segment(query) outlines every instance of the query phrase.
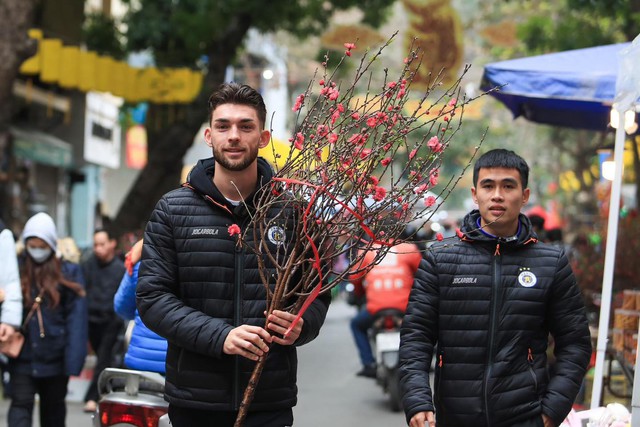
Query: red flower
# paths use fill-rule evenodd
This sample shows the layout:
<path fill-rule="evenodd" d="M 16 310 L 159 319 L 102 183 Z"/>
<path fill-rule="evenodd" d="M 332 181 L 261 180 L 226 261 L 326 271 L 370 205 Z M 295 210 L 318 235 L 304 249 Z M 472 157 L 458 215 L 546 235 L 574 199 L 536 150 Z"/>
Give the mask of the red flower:
<path fill-rule="evenodd" d="M 409 154 L 409 158 L 410 160 L 414 158 L 417 152 L 417 149 L 413 149 Z"/>
<path fill-rule="evenodd" d="M 291 109 L 294 111 L 296 111 L 300 110 L 300 109 L 303 104 L 304 98 L 305 98 L 305 94 L 304 93 L 297 96 L 294 107 Z"/>
<path fill-rule="evenodd" d="M 462 238 L 464 235 L 461 230 L 460 228 L 456 228 L 456 234 L 458 238 Z"/>
<path fill-rule="evenodd" d="M 439 142 L 439 140 L 438 136 L 432 136 L 427 143 L 428 147 L 435 153 L 441 152 L 443 149 L 443 144 Z"/>
<path fill-rule="evenodd" d="M 376 187 L 375 190 L 375 194 L 373 197 L 375 201 L 381 201 L 385 198 L 386 194 L 386 189 L 383 187 Z"/>
<path fill-rule="evenodd" d="M 429 196 L 425 198 L 424 202 L 426 207 L 430 207 L 434 205 L 436 202 L 436 197 L 429 195 Z"/>
<path fill-rule="evenodd" d="M 238 235 L 242 232 L 241 231 L 240 227 L 236 224 L 233 224 L 228 227 L 228 232 L 230 236 Z"/>
<path fill-rule="evenodd" d="M 439 169 L 435 169 L 431 171 L 430 177 L 429 179 L 432 186 L 436 186 L 438 182 L 439 173 Z"/>
<path fill-rule="evenodd" d="M 344 46 L 347 50 L 351 50 L 356 48 L 356 45 L 353 43 L 344 43 Z"/>
<path fill-rule="evenodd" d="M 391 158 L 388 157 L 381 160 L 381 165 L 384 166 L 388 166 L 391 162 Z"/>
<path fill-rule="evenodd" d="M 359 113 L 355 112 L 351 115 L 351 117 L 352 119 L 358 121 L 360 117 Z"/>
<path fill-rule="evenodd" d="M 444 237 L 443 237 L 442 233 L 437 233 L 436 235 L 436 239 L 439 241 L 443 241 Z"/>
<path fill-rule="evenodd" d="M 299 132 L 296 135 L 295 141 L 294 145 L 296 149 L 301 150 L 303 149 L 303 146 L 305 138 L 303 134 Z"/>

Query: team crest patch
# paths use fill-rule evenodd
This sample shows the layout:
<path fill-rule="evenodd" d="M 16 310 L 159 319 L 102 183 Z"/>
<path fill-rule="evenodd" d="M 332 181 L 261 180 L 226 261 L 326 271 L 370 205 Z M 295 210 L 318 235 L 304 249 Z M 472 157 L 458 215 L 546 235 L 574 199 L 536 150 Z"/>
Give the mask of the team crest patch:
<path fill-rule="evenodd" d="M 285 230 L 280 226 L 274 225 L 269 228 L 267 232 L 267 236 L 270 242 L 275 245 L 279 246 L 285 243 Z"/>
<path fill-rule="evenodd" d="M 533 273 L 527 269 L 523 269 L 520 273 L 518 277 L 518 281 L 521 286 L 526 287 L 534 287 L 537 282 L 537 278 L 534 273 Z"/>

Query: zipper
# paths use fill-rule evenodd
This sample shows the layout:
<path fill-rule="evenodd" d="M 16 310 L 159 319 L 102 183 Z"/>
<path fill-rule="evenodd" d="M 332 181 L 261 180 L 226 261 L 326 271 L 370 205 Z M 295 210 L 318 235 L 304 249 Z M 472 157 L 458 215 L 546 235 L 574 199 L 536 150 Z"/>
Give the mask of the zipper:
<path fill-rule="evenodd" d="M 529 365 L 529 371 L 532 377 L 536 394 L 537 394 L 538 390 L 538 384 L 534 369 L 533 370 L 534 359 L 532 351 L 532 350 L 529 346 L 528 350 L 527 361 Z"/>
<path fill-rule="evenodd" d="M 244 250 L 242 246 L 236 245 L 234 252 L 234 266 L 235 270 L 234 279 L 234 328 L 242 324 L 242 302 L 243 294 L 244 272 Z M 239 410 L 241 399 L 240 394 L 243 390 L 240 390 L 240 356 L 234 356 L 234 369 L 232 391 L 232 406 L 235 410 Z"/>
<path fill-rule="evenodd" d="M 489 336 L 489 343 L 487 353 L 487 360 L 483 388 L 486 422 L 488 426 L 492 425 L 490 418 L 489 404 L 488 387 L 488 382 L 491 376 L 493 361 L 495 341 L 495 336 L 497 324 L 497 316 L 499 303 L 501 276 L 501 254 L 499 250 L 500 243 L 498 241 L 492 262 L 493 266 L 493 273 L 492 294 L 490 303 Z"/>

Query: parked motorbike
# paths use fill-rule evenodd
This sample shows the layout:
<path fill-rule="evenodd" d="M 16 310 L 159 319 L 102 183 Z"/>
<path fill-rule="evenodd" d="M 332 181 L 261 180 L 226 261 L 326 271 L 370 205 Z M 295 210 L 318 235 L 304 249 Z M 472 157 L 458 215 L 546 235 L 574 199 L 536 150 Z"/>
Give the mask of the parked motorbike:
<path fill-rule="evenodd" d="M 400 328 L 404 315 L 403 311 L 396 309 L 384 309 L 375 314 L 372 328 L 370 330 L 370 337 L 377 363 L 376 370 L 376 382 L 382 387 L 384 392 L 389 394 L 389 399 L 391 410 L 395 412 L 400 411 L 402 407 L 400 390 L 399 385 L 399 375 L 398 371 L 400 338 Z"/>
<path fill-rule="evenodd" d="M 115 368 L 106 368 L 101 374 L 98 381 L 98 389 L 101 397 L 99 401 L 97 410 L 93 416 L 93 427 L 169 427 L 170 423 L 168 415 L 168 403 L 163 399 L 165 379 L 162 375 L 152 372 Z"/>

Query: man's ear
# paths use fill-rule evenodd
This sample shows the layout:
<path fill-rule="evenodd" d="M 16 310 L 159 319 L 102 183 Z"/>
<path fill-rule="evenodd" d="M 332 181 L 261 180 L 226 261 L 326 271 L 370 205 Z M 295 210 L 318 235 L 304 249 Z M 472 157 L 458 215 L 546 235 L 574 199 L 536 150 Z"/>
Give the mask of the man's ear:
<path fill-rule="evenodd" d="M 471 193 L 473 201 L 477 206 L 478 203 L 476 195 L 476 189 L 475 187 L 471 187 Z"/>
<path fill-rule="evenodd" d="M 269 143 L 271 139 L 271 136 L 270 131 L 265 129 L 261 133 L 260 137 L 259 148 L 265 148 Z"/>
<path fill-rule="evenodd" d="M 526 205 L 529 199 L 530 195 L 530 190 L 529 188 L 525 188 L 523 192 L 523 206 Z"/>
<path fill-rule="evenodd" d="M 209 147 L 212 147 L 211 134 L 211 129 L 212 128 L 208 127 L 204 130 L 204 139 L 206 143 Z"/>

